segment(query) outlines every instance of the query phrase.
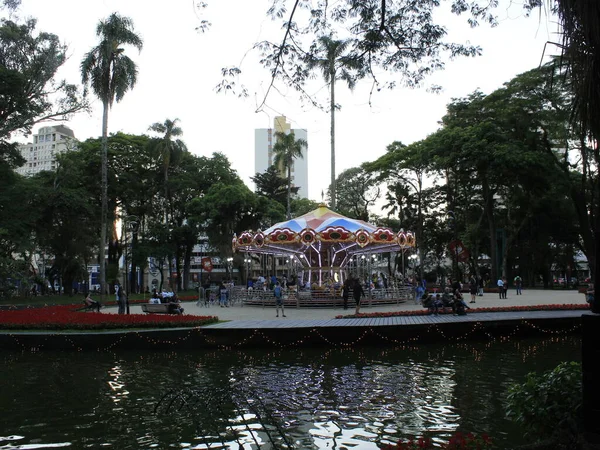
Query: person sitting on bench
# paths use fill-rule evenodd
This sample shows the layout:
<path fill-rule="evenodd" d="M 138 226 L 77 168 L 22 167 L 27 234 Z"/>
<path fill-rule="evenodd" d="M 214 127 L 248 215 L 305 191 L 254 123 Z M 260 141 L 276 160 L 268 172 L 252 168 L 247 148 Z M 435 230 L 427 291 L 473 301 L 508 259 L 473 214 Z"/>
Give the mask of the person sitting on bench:
<path fill-rule="evenodd" d="M 85 308 L 94 310 L 94 309 L 98 312 L 99 312 L 101 307 L 101 303 L 91 298 L 89 292 L 86 297 L 84 299 Z"/>
<path fill-rule="evenodd" d="M 174 314 L 179 314 L 179 315 L 183 314 L 184 309 L 182 308 L 180 304 L 180 300 L 178 299 L 176 294 L 169 298 L 171 299 L 168 303 L 169 313 Z"/>
<path fill-rule="evenodd" d="M 161 304 L 161 298 L 157 291 L 155 290 L 153 293 L 153 294 L 149 301 L 150 304 Z"/>

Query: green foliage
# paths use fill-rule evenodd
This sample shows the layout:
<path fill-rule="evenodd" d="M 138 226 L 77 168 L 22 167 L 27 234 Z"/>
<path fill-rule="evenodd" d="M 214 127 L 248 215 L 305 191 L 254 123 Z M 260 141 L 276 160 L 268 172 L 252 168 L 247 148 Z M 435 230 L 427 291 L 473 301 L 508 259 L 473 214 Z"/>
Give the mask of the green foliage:
<path fill-rule="evenodd" d="M 380 195 L 380 188 L 377 183 L 373 174 L 366 171 L 362 168 L 358 167 L 348 169 L 341 173 L 336 180 L 336 207 L 338 212 L 349 217 L 366 221 L 369 221 L 369 209 L 378 199 Z"/>
<path fill-rule="evenodd" d="M 87 107 L 78 92 L 76 86 L 55 79 L 56 73 L 66 60 L 66 46 L 61 43 L 56 35 L 43 32 L 35 33 L 36 20 L 30 19 L 22 25 L 3 18 L 0 22 L 0 142 L 6 145 L 6 140 L 16 131 L 29 132 L 35 123 L 52 118 L 66 120 L 72 114 Z"/>
<path fill-rule="evenodd" d="M 112 105 L 114 99 L 118 102 L 124 97 L 125 93 L 135 85 L 137 78 L 137 68 L 135 64 L 124 52 L 123 45 L 130 45 L 141 51 L 143 44 L 142 39 L 134 32 L 132 19 L 113 13 L 105 20 L 100 21 L 97 26 L 96 33 L 100 40 L 99 44 L 86 54 L 81 64 L 82 83 L 87 86 L 89 83 L 95 95 L 104 102 Z"/>
<path fill-rule="evenodd" d="M 275 165 L 271 165 L 264 173 L 256 173 L 256 175 L 250 179 L 255 183 L 256 188 L 255 190 L 257 194 L 278 202 L 285 208 L 287 204 L 287 180 L 281 176 L 279 169 Z M 299 187 L 292 187 L 291 192 L 294 196 L 298 193 Z M 293 202 L 296 199 L 292 199 Z"/>
<path fill-rule="evenodd" d="M 567 437 L 576 435 L 582 428 L 582 377 L 581 364 L 574 362 L 564 362 L 555 368 L 540 375 L 533 373 L 528 374 L 524 383 L 511 385 L 507 401 L 507 417 L 520 424 L 526 429 L 528 434 L 540 439 L 551 437 Z"/>
<path fill-rule="evenodd" d="M 296 139 L 293 131 L 287 134 L 282 132 L 275 132 L 276 143 L 273 147 L 274 158 L 273 165 L 287 172 L 287 218 L 291 219 L 291 200 L 292 190 L 291 170 L 294 160 L 303 158 L 303 149 L 306 149 L 308 144 L 305 139 Z"/>

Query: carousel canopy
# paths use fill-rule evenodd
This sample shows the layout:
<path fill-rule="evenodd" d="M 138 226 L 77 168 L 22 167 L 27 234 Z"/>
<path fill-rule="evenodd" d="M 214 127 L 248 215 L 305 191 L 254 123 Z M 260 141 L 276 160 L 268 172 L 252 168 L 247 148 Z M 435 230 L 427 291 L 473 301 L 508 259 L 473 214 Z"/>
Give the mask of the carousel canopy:
<path fill-rule="evenodd" d="M 296 218 L 276 224 L 264 231 L 245 231 L 238 236 L 234 235 L 232 243 L 233 250 L 245 252 L 303 256 L 308 263 L 307 254 L 323 254 L 328 256 L 328 265 L 343 266 L 350 256 L 355 254 L 376 253 L 398 251 L 415 246 L 415 238 L 413 233 L 402 231 L 396 233 L 390 229 L 373 225 L 361 220 L 351 219 L 329 209 L 322 203 L 317 209 Z"/>

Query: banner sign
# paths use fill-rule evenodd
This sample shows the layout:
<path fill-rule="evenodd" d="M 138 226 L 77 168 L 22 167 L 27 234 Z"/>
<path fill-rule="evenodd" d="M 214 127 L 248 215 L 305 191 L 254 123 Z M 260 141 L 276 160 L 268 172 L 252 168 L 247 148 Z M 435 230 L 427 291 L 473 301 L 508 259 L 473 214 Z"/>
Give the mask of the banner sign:
<path fill-rule="evenodd" d="M 201 266 L 204 271 L 211 272 L 213 268 L 212 261 L 210 257 L 203 257 L 201 262 Z"/>
<path fill-rule="evenodd" d="M 450 252 L 453 256 L 451 257 L 456 257 L 458 262 L 466 262 L 469 260 L 470 254 L 469 250 L 464 247 L 463 243 L 459 240 L 454 240 L 449 243 L 448 247 Z"/>

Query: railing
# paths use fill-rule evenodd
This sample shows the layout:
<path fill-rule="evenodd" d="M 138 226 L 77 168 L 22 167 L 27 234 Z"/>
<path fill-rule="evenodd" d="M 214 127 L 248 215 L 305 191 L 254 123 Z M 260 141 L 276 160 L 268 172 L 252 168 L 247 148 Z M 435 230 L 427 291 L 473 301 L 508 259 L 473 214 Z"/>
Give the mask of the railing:
<path fill-rule="evenodd" d="M 342 307 L 344 303 L 342 296 L 341 289 L 315 289 L 307 290 L 283 289 L 283 302 L 286 307 Z M 414 294 L 411 286 L 402 286 L 394 288 L 365 290 L 365 297 L 361 301 L 361 305 L 368 306 L 399 304 L 414 298 Z M 272 290 L 256 289 L 249 289 L 239 286 L 235 286 L 229 289 L 229 298 L 232 304 L 266 306 L 275 306 L 275 298 Z M 351 291 L 348 300 L 348 306 L 354 306 L 355 304 Z"/>

